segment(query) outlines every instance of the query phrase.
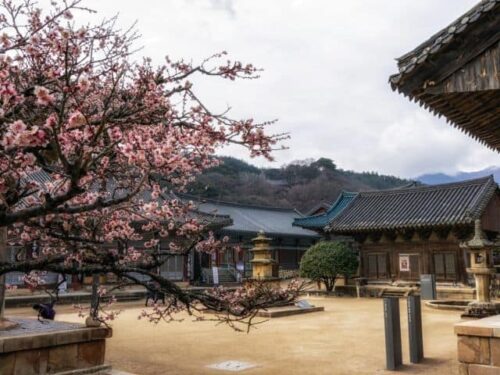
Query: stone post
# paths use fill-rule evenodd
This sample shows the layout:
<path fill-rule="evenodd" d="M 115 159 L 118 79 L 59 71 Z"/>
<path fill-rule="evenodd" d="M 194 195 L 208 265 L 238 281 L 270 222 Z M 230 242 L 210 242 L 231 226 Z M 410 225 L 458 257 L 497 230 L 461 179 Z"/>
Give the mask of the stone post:
<path fill-rule="evenodd" d="M 461 247 L 467 249 L 470 256 L 470 267 L 466 271 L 474 275 L 476 287 L 476 300 L 470 303 L 466 310 L 464 316 L 480 318 L 496 314 L 496 304 L 491 302 L 490 295 L 490 286 L 491 276 L 496 272 L 492 265 L 492 249 L 495 244 L 487 239 L 481 227 L 481 220 L 475 220 L 475 232 L 472 240 L 462 243 Z"/>

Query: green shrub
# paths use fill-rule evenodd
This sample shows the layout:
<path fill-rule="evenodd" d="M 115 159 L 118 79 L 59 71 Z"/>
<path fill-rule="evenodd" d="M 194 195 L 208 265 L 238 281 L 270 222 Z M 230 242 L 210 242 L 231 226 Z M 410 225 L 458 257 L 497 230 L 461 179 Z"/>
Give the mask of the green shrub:
<path fill-rule="evenodd" d="M 356 273 L 358 266 L 358 258 L 352 249 L 345 242 L 322 241 L 309 248 L 301 259 L 300 268 L 300 273 L 301 277 L 308 278 L 317 282 L 323 282 L 328 292 L 332 291 L 334 287 L 335 281 L 338 275 L 340 275 L 348 277 Z"/>

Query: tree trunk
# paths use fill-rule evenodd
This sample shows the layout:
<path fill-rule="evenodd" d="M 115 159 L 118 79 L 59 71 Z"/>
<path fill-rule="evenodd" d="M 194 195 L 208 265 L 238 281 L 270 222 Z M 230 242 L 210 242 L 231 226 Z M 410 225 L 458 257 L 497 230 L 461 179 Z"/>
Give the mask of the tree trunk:
<path fill-rule="evenodd" d="M 332 292 L 334 290 L 335 282 L 336 279 L 334 278 L 324 278 L 323 281 L 325 285 L 326 289 L 328 292 Z"/>
<path fill-rule="evenodd" d="M 99 302 L 98 290 L 99 284 L 99 274 L 93 274 L 92 277 L 92 287 L 91 306 L 91 310 L 90 314 L 92 318 L 97 318 L 98 314 Z"/>
<path fill-rule="evenodd" d="M 0 227 L 0 262 L 7 262 L 9 257 L 7 245 L 7 227 Z M 5 311 L 5 303 L 6 281 L 6 275 L 0 275 L 0 321 L 4 319 Z"/>
<path fill-rule="evenodd" d="M 325 278 L 324 281 L 325 287 L 328 292 L 331 292 L 333 289 L 334 282 L 330 281 L 332 280 L 328 278 Z"/>

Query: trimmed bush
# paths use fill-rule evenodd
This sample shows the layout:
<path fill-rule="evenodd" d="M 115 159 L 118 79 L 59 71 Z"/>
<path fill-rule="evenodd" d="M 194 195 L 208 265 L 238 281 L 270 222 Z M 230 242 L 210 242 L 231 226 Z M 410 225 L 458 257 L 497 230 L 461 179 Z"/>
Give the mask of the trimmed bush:
<path fill-rule="evenodd" d="M 334 287 L 336 278 L 340 275 L 348 277 L 356 273 L 359 263 L 356 255 L 349 245 L 343 242 L 333 241 L 322 241 L 309 248 L 301 259 L 300 268 L 300 276 L 318 282 L 322 282 L 325 286 L 327 291 L 332 291 Z"/>

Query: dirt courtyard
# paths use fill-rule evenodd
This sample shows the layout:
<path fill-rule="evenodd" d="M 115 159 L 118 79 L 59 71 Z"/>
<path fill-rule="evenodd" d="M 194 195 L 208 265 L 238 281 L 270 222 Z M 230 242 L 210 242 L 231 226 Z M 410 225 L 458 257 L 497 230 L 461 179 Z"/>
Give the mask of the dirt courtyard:
<path fill-rule="evenodd" d="M 385 374 L 385 359 L 382 299 L 328 298 L 308 298 L 312 304 L 325 307 L 325 311 L 314 313 L 273 319 L 261 324 L 249 334 L 236 332 L 226 326 L 216 326 L 214 322 L 194 322 L 188 317 L 181 323 L 165 323 L 156 325 L 136 319 L 142 309 L 137 303 L 119 304 L 123 311 L 119 318 L 113 325 L 114 333 L 107 346 L 107 361 L 117 369 L 141 375 L 184 374 L 229 374 L 233 372 L 209 369 L 208 365 L 230 360 L 248 362 L 257 366 L 240 373 L 250 374 Z M 453 332 L 453 324 L 460 321 L 460 313 L 455 311 L 441 311 L 423 307 L 424 351 L 426 359 L 423 364 L 409 365 L 408 350 L 406 308 L 406 300 L 400 299 L 401 313 L 404 373 L 413 374 L 457 374 L 456 349 L 456 338 Z M 57 320 L 78 321 L 76 314 L 68 314 L 70 308 L 62 307 Z M 27 313 L 24 309 L 8 310 L 8 315 L 16 315 L 17 311 Z"/>

